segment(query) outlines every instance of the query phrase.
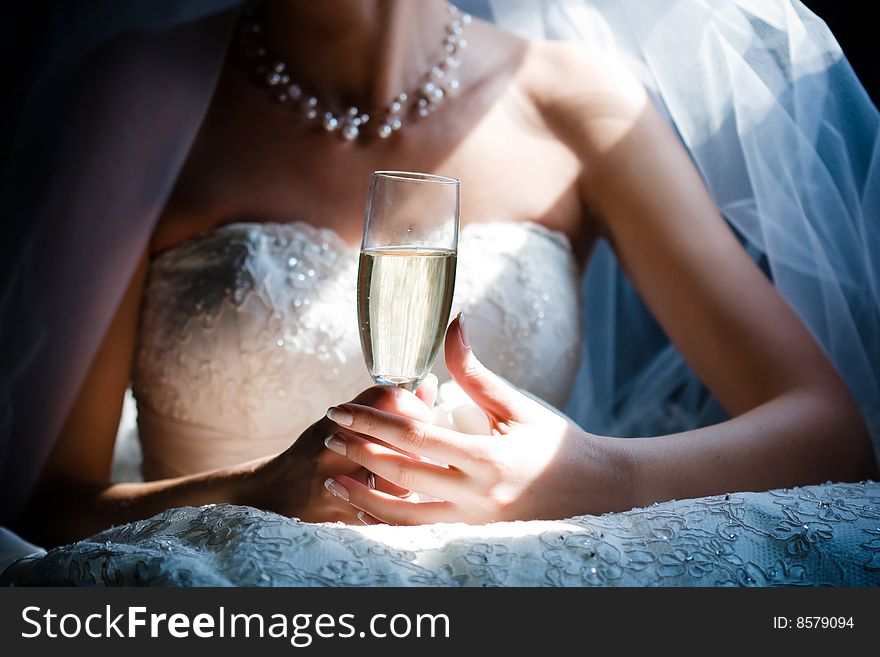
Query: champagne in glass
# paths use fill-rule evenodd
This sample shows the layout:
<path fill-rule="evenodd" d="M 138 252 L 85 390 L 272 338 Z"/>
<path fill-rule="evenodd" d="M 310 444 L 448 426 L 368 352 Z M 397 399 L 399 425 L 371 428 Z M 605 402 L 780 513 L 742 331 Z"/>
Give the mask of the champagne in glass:
<path fill-rule="evenodd" d="M 376 383 L 404 387 L 412 391 L 429 372 L 436 358 L 448 324 L 454 288 L 459 219 L 459 182 L 455 179 L 425 174 L 379 170 L 373 174 L 367 205 L 358 276 L 358 314 L 361 343 L 367 366 Z"/>

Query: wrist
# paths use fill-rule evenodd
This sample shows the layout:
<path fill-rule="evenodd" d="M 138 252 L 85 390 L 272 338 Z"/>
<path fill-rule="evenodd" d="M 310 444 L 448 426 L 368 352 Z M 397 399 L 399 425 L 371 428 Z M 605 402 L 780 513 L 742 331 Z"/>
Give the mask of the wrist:
<path fill-rule="evenodd" d="M 593 514 L 625 511 L 637 506 L 641 495 L 639 469 L 637 459 L 628 439 L 602 436 L 579 430 L 575 441 L 576 467 L 572 474 L 569 491 L 575 495 L 570 501 L 574 511 L 567 515 Z"/>
<path fill-rule="evenodd" d="M 692 481 L 695 475 L 683 473 L 684 461 L 678 458 L 670 461 L 668 453 L 675 440 L 671 435 L 662 437 L 646 437 L 619 439 L 625 444 L 631 477 L 631 508 L 647 506 L 657 502 L 693 496 L 681 489 L 682 482 Z"/>
<path fill-rule="evenodd" d="M 641 505 L 643 494 L 642 487 L 643 479 L 640 473 L 640 464 L 639 457 L 632 440 L 624 438 L 608 437 L 597 437 L 602 443 L 606 461 L 608 465 L 607 470 L 608 476 L 606 483 L 609 494 L 607 511 L 627 511 Z"/>
<path fill-rule="evenodd" d="M 223 473 L 223 483 L 226 493 L 224 497 L 232 504 L 255 507 L 264 509 L 268 508 L 267 503 L 267 492 L 272 488 L 267 480 L 271 470 L 271 463 L 274 457 L 263 457 L 239 465 Z"/>
<path fill-rule="evenodd" d="M 312 477 L 306 462 L 289 449 L 278 455 L 261 458 L 238 466 L 235 476 L 232 480 L 235 503 L 277 513 L 288 516 L 302 517 L 309 504 L 310 487 Z"/>

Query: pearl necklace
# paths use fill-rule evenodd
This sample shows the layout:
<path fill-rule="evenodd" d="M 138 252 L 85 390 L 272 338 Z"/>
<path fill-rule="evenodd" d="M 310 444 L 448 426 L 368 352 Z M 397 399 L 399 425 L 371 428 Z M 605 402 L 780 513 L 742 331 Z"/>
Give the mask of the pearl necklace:
<path fill-rule="evenodd" d="M 270 56 L 263 42 L 264 26 L 261 8 L 258 2 L 245 9 L 240 31 L 240 37 L 246 58 L 253 64 L 257 81 L 270 90 L 270 97 L 279 103 L 292 106 L 295 112 L 305 120 L 321 125 L 326 132 L 337 132 L 348 142 L 371 133 L 364 126 L 372 120 L 369 114 L 354 106 L 341 113 L 333 112 L 331 104 L 305 93 L 303 87 L 291 80 L 288 63 Z M 471 16 L 450 4 L 451 19 L 446 26 L 446 35 L 442 43 L 442 58 L 423 75 L 421 85 L 416 89 L 399 93 L 384 110 L 382 118 L 373 133 L 384 140 L 400 129 L 412 114 L 424 119 L 435 111 L 444 100 L 458 91 L 461 86 L 457 74 L 463 52 L 467 47 L 467 42 L 463 35 L 465 29 L 472 21 Z"/>

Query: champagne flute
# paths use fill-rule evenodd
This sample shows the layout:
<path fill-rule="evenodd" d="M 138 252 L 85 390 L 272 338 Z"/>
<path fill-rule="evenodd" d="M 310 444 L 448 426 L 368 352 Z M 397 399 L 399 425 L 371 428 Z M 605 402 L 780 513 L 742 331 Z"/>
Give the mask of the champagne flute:
<path fill-rule="evenodd" d="M 372 176 L 366 208 L 357 287 L 359 331 L 365 361 L 375 383 L 400 387 L 413 391 L 430 371 L 443 341 L 453 299 L 459 226 L 460 185 L 458 180 L 429 174 L 395 171 L 375 171 Z"/>

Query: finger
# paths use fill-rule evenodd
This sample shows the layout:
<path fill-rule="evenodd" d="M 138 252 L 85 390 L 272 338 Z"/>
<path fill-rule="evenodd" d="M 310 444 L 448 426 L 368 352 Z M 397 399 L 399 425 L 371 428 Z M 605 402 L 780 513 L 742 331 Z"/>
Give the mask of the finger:
<path fill-rule="evenodd" d="M 419 385 L 414 394 L 430 409 L 434 408 L 438 394 L 439 386 L 439 382 L 437 378 L 433 373 L 429 373 Z"/>
<path fill-rule="evenodd" d="M 382 524 L 381 521 L 362 510 L 360 510 L 355 516 L 365 525 L 371 525 Z"/>
<path fill-rule="evenodd" d="M 434 418 L 432 408 L 433 400 L 418 397 L 405 389 L 392 386 L 374 386 L 359 394 L 351 403 L 356 403 L 371 406 L 378 409 L 405 416 L 433 424 Z M 430 395 L 432 384 L 435 388 L 434 397 L 436 397 L 436 376 L 430 373 L 422 384 L 428 383 L 424 395 Z M 422 458 L 417 455 L 409 454 L 414 458 Z M 434 379 L 433 383 L 427 379 Z M 389 492 L 397 494 L 394 490 Z"/>
<path fill-rule="evenodd" d="M 405 498 L 412 495 L 413 491 L 399 486 L 379 475 L 375 473 L 375 483 L 376 489 L 398 497 Z"/>
<path fill-rule="evenodd" d="M 481 458 L 483 445 L 480 437 L 460 434 L 454 431 L 365 406 L 354 404 L 344 404 L 337 407 L 331 407 L 327 412 L 327 417 L 341 427 L 357 433 L 376 438 L 398 449 L 459 467 L 467 467 L 472 460 Z"/>
<path fill-rule="evenodd" d="M 492 419 L 499 421 L 519 420 L 533 402 L 510 386 L 487 368 L 477 359 L 472 350 L 463 320 L 463 316 L 460 312 L 447 329 L 445 344 L 445 355 L 447 368 L 453 378 L 467 395 Z"/>
<path fill-rule="evenodd" d="M 398 497 L 407 497 L 412 495 L 412 491 L 398 486 L 378 475 L 374 471 L 374 480 L 376 489 L 378 489 Z M 352 472 L 348 475 L 362 483 L 369 486 L 369 468 L 358 468 L 356 472 Z M 330 441 L 330 438 L 324 441 L 326 446 Z M 330 471 L 339 471 L 339 466 L 335 469 Z M 339 454 L 339 450 L 330 450 Z M 353 461 L 349 458 L 349 462 Z"/>
<path fill-rule="evenodd" d="M 419 397 L 405 389 L 392 386 L 381 386 L 377 385 L 364 390 L 350 402 L 371 406 L 378 409 L 410 417 L 427 422 L 431 422 L 433 418 L 432 412 Z"/>
<path fill-rule="evenodd" d="M 333 450 L 403 489 L 417 491 L 433 497 L 456 502 L 466 502 L 468 476 L 459 470 L 446 468 L 438 465 L 409 458 L 400 452 L 347 432 L 340 432 L 328 440 L 328 448 Z"/>
<path fill-rule="evenodd" d="M 408 416 L 429 423 L 434 421 L 433 411 L 427 407 L 423 401 L 407 390 L 391 386 L 373 386 L 364 390 L 355 397 L 352 403 L 368 405 L 390 412 Z M 294 461 L 298 462 L 303 459 L 309 461 L 324 449 L 324 442 L 328 434 L 337 430 L 324 418 L 323 418 L 310 426 L 288 449 L 288 454 Z"/>
<path fill-rule="evenodd" d="M 341 475 L 335 478 L 328 479 L 325 485 L 331 493 L 382 522 L 397 525 L 414 525 L 456 521 L 457 508 L 447 502 L 419 502 L 401 499 L 369 488 L 349 477 Z"/>

